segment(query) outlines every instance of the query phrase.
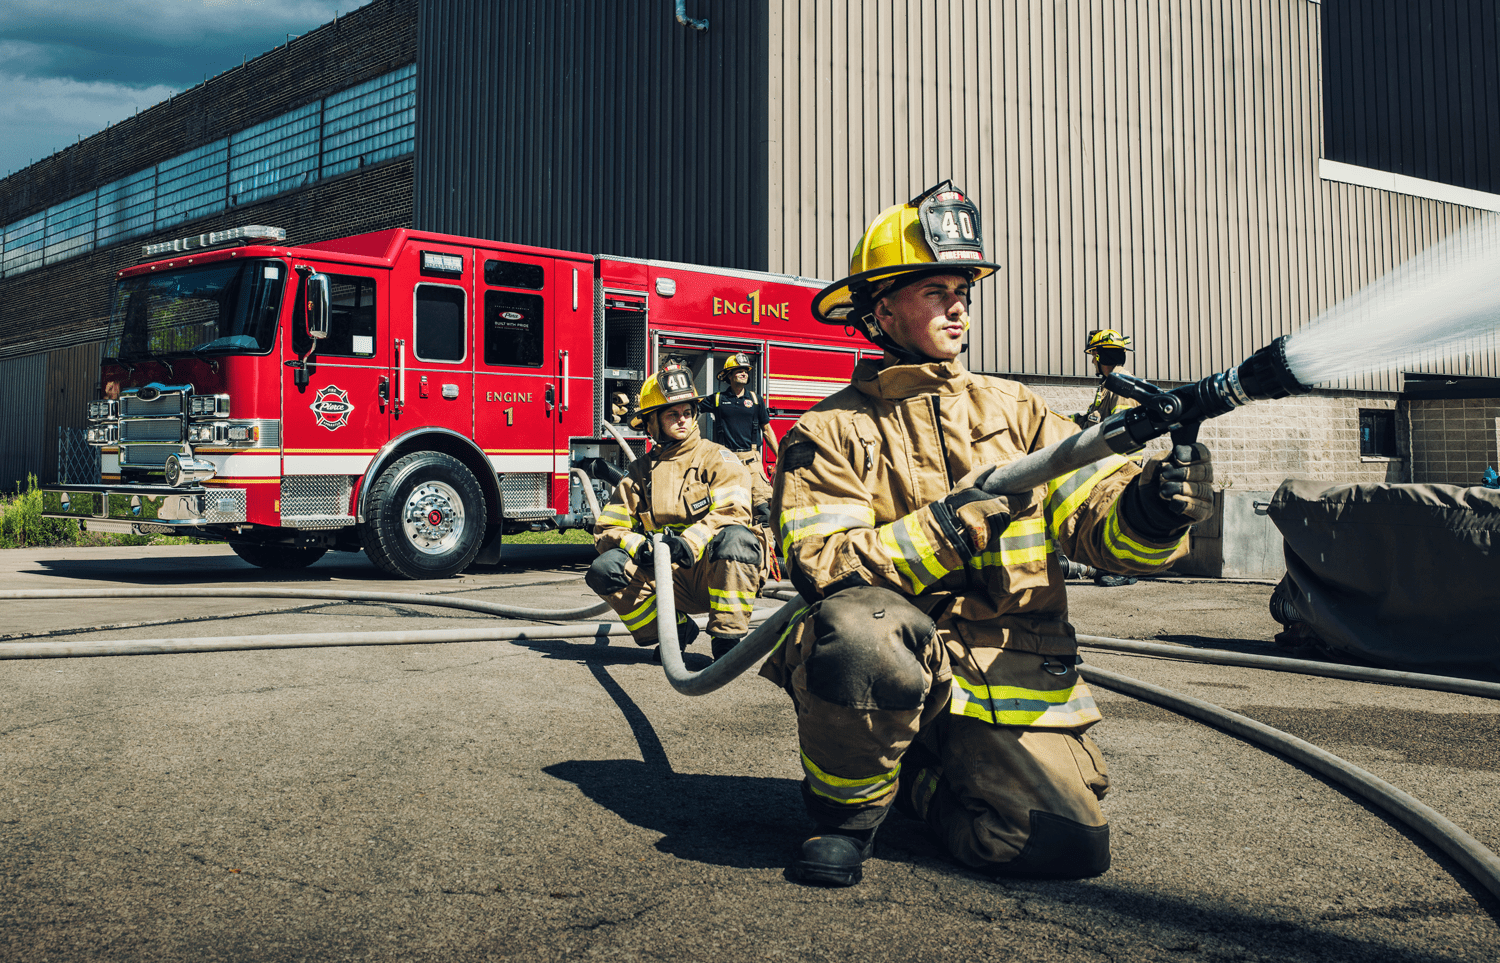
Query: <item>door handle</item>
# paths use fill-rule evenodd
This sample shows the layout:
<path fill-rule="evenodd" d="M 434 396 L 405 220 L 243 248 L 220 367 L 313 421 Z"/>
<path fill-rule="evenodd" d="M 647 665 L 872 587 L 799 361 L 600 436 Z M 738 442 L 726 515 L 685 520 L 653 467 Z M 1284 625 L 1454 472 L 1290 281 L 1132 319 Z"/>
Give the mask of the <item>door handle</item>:
<path fill-rule="evenodd" d="M 546 413 L 549 417 L 554 411 L 556 394 L 554 386 L 550 384 L 545 386 L 544 399 Z"/>
<path fill-rule="evenodd" d="M 403 409 L 405 401 L 405 339 L 395 339 L 396 353 L 396 396 L 394 405 L 395 413 L 399 415 Z"/>
<path fill-rule="evenodd" d="M 570 393 L 569 376 L 570 371 L 569 358 L 569 352 L 565 350 L 560 351 L 562 375 L 562 401 L 561 410 L 565 412 L 569 410 Z"/>
<path fill-rule="evenodd" d="M 388 376 L 384 375 L 380 375 L 377 391 L 380 402 L 380 405 L 383 409 L 390 400 L 390 380 Z"/>

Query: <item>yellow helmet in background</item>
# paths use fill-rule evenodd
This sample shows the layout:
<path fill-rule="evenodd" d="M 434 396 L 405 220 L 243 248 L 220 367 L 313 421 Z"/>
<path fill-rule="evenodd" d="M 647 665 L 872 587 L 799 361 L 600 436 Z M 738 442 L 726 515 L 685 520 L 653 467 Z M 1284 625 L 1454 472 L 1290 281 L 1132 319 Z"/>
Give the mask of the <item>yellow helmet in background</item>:
<path fill-rule="evenodd" d="M 1116 348 L 1126 350 L 1133 350 L 1130 338 L 1113 329 L 1102 329 L 1090 333 L 1086 339 L 1085 353 L 1092 353 L 1098 350 L 1108 348 Z"/>
<path fill-rule="evenodd" d="M 870 224 L 852 252 L 848 276 L 822 289 L 812 302 L 814 318 L 823 323 L 856 326 L 878 345 L 884 336 L 869 314 L 874 302 L 903 278 L 914 280 L 931 274 L 956 273 L 968 276 L 973 283 L 999 270 L 998 265 L 985 259 L 979 211 L 966 195 L 946 180 L 907 202 L 886 208 Z"/>
<path fill-rule="evenodd" d="M 752 366 L 751 358 L 747 353 L 738 352 L 729 356 L 717 376 L 718 380 L 727 382 L 730 374 L 738 370 L 750 370 Z"/>
<path fill-rule="evenodd" d="M 639 430 L 644 427 L 646 416 L 660 409 L 685 402 L 697 402 L 702 396 L 698 394 L 691 372 L 686 366 L 674 361 L 667 361 L 659 371 L 646 379 L 640 390 L 637 408 L 631 418 L 631 426 Z"/>

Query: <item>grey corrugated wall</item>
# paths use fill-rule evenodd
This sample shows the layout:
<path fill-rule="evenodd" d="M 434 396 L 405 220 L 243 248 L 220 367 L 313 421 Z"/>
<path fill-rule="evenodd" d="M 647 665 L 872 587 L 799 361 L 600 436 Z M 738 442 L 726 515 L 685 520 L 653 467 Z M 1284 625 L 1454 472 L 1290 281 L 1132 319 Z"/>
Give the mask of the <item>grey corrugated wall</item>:
<path fill-rule="evenodd" d="M 419 15 L 418 121 L 414 223 L 419 228 L 575 250 L 759 269 L 766 267 L 766 165 L 765 136 L 766 16 L 764 3 L 689 2 L 689 15 L 711 21 L 702 32 L 676 22 L 673 0 L 424 0 Z"/>
<path fill-rule="evenodd" d="M 949 175 L 980 202 L 990 251 L 1005 270 L 979 287 L 970 366 L 982 371 L 1085 376 L 1084 331 L 1110 325 L 1136 337 L 1135 373 L 1154 379 L 1189 380 L 1233 364 L 1278 335 L 1288 333 L 1475 216 L 1473 209 L 1321 180 L 1320 5 L 1306 0 L 1068 0 L 994 3 L 976 0 L 771 0 L 769 100 L 769 269 L 825 277 L 841 276 L 862 227 L 883 207 Z M 1493 352 L 1452 373 L 1495 375 Z M 1395 391 L 1394 378 L 1379 377 L 1346 386 Z"/>
<path fill-rule="evenodd" d="M 45 474 L 46 426 L 38 405 L 39 400 L 46 397 L 48 354 L 36 354 L 31 356 L 0 360 L 0 492 L 11 493 L 24 489 L 28 472 L 40 474 L 43 482 L 50 480 Z"/>

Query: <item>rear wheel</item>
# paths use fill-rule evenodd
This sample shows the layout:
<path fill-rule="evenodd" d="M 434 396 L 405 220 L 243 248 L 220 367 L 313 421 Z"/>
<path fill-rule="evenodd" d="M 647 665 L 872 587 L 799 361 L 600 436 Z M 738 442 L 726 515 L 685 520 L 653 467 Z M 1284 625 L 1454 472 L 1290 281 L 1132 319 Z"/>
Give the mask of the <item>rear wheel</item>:
<path fill-rule="evenodd" d="M 372 562 L 383 571 L 411 579 L 434 579 L 451 577 L 469 566 L 481 547 L 486 527 L 486 506 L 483 492 L 473 474 L 460 460 L 440 452 L 417 452 L 399 459 L 379 476 L 370 490 L 366 519 L 361 532 L 364 547 Z"/>
<path fill-rule="evenodd" d="M 319 547 L 298 547 L 282 545 L 245 542 L 231 542 L 230 546 L 241 559 L 257 567 L 276 570 L 288 570 L 305 568 L 315 562 L 326 554 L 327 549 Z"/>

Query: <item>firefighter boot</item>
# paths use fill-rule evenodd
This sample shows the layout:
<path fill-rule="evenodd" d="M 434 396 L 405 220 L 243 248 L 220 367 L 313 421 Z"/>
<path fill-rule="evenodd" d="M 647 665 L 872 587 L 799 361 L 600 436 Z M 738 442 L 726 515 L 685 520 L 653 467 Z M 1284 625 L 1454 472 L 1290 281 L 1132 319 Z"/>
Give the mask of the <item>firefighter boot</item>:
<path fill-rule="evenodd" d="M 853 886 L 862 880 L 862 862 L 872 855 L 877 827 L 862 830 L 842 829 L 813 836 L 802 843 L 799 858 L 789 867 L 788 874 L 793 881 L 811 885 L 834 886 Z"/>
<path fill-rule="evenodd" d="M 677 638 L 680 652 L 685 655 L 688 647 L 696 638 L 700 632 L 697 622 L 685 615 L 679 614 L 677 621 Z M 662 660 L 659 644 L 653 651 L 653 661 L 659 664 Z"/>
<path fill-rule="evenodd" d="M 721 636 L 710 633 L 712 656 L 715 661 L 727 654 L 745 637 L 744 635 L 732 636 Z"/>

